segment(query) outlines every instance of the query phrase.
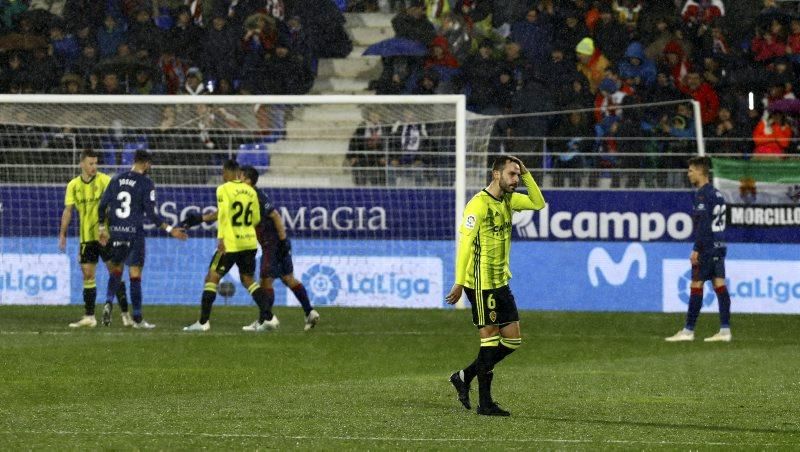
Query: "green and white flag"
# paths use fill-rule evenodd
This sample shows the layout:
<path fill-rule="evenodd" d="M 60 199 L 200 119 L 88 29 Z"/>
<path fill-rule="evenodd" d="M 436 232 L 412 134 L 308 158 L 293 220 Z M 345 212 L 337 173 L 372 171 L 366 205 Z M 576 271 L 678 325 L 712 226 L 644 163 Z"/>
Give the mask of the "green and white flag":
<path fill-rule="evenodd" d="M 713 158 L 713 184 L 722 194 L 728 205 L 728 224 L 732 226 L 761 227 L 800 226 L 800 160 L 746 160 Z"/>

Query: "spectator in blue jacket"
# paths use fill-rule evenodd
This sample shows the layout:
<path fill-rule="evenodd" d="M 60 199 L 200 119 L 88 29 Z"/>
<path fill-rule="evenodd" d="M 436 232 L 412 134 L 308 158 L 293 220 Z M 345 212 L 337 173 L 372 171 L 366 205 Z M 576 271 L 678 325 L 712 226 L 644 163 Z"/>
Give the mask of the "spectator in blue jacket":
<path fill-rule="evenodd" d="M 120 44 L 126 42 L 126 31 L 124 27 L 118 23 L 111 14 L 106 15 L 102 25 L 97 29 L 96 36 L 100 59 L 111 57 L 115 55 Z"/>
<path fill-rule="evenodd" d="M 638 92 L 643 88 L 648 89 L 652 87 L 656 80 L 657 70 L 654 62 L 645 56 L 644 47 L 640 42 L 632 42 L 627 48 L 623 59 L 619 65 L 620 76 L 624 79 L 635 79 L 634 87 Z"/>

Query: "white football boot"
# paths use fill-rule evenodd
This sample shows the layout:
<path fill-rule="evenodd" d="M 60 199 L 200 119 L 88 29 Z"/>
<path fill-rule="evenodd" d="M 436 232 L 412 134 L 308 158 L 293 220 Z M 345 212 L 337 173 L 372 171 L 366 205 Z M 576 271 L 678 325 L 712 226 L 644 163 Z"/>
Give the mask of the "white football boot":
<path fill-rule="evenodd" d="M 198 321 L 188 326 L 184 327 L 183 326 L 183 331 L 190 332 L 205 332 L 210 330 L 210 321 L 209 321 L 204 324 L 202 324 Z"/>
<path fill-rule="evenodd" d="M 705 338 L 703 342 L 730 342 L 732 339 L 732 335 L 730 329 L 721 329 L 719 332 L 712 336 Z"/>
<path fill-rule="evenodd" d="M 83 328 L 81 327 L 89 328 L 93 328 L 97 326 L 97 322 L 96 317 L 92 316 L 84 315 L 79 321 L 68 324 L 70 328 Z"/>
<path fill-rule="evenodd" d="M 684 328 L 679 331 L 675 335 L 665 338 L 665 341 L 670 342 L 694 341 L 694 332 Z"/>
<path fill-rule="evenodd" d="M 319 320 L 320 316 L 317 311 L 312 309 L 306 317 L 305 320 L 304 331 L 307 331 L 315 327 Z"/>

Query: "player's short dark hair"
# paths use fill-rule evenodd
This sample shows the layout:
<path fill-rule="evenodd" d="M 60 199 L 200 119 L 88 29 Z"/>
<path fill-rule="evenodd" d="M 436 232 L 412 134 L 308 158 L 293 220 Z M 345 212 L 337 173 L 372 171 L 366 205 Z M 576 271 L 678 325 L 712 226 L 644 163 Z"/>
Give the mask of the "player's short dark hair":
<path fill-rule="evenodd" d="M 81 158 L 81 161 L 87 158 L 99 158 L 99 155 L 94 149 L 90 148 L 86 148 L 82 150 L 80 160 Z"/>
<path fill-rule="evenodd" d="M 239 165 L 237 161 L 232 159 L 229 159 L 224 162 L 223 166 L 223 170 L 226 171 L 237 171 L 240 169 Z"/>
<path fill-rule="evenodd" d="M 134 163 L 142 163 L 151 162 L 152 160 L 152 156 L 147 150 L 143 149 L 137 149 L 134 155 Z"/>
<path fill-rule="evenodd" d="M 492 171 L 502 171 L 504 168 L 507 162 L 516 162 L 514 159 L 508 156 L 499 156 L 498 158 L 497 156 L 493 162 L 492 169 Z"/>
<path fill-rule="evenodd" d="M 712 161 L 710 157 L 706 156 L 696 156 L 688 159 L 688 165 L 696 167 L 702 169 L 705 174 L 709 174 L 712 167 Z"/>
<path fill-rule="evenodd" d="M 240 170 L 243 174 L 245 178 L 249 179 L 253 185 L 256 185 L 259 175 L 258 171 L 252 166 L 247 165 L 240 167 Z"/>

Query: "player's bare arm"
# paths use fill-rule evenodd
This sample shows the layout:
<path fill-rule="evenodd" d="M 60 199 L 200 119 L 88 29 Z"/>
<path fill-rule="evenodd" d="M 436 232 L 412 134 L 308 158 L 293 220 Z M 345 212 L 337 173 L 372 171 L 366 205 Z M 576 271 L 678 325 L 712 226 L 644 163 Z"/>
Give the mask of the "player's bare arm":
<path fill-rule="evenodd" d="M 180 240 L 185 240 L 189 237 L 186 233 L 184 228 L 179 226 L 178 227 L 174 227 L 165 223 L 161 223 L 159 227 L 161 230 L 165 230 L 169 235 Z"/>
<path fill-rule="evenodd" d="M 451 305 L 457 303 L 461 298 L 463 290 L 463 286 L 459 284 L 454 284 L 449 292 L 446 297 L 446 302 Z"/>
<path fill-rule="evenodd" d="M 65 251 L 66 245 L 66 236 L 68 227 L 71 221 L 72 215 L 72 206 L 65 206 L 64 210 L 63 210 L 61 219 L 59 235 L 59 241 L 58 246 L 61 251 Z"/>

